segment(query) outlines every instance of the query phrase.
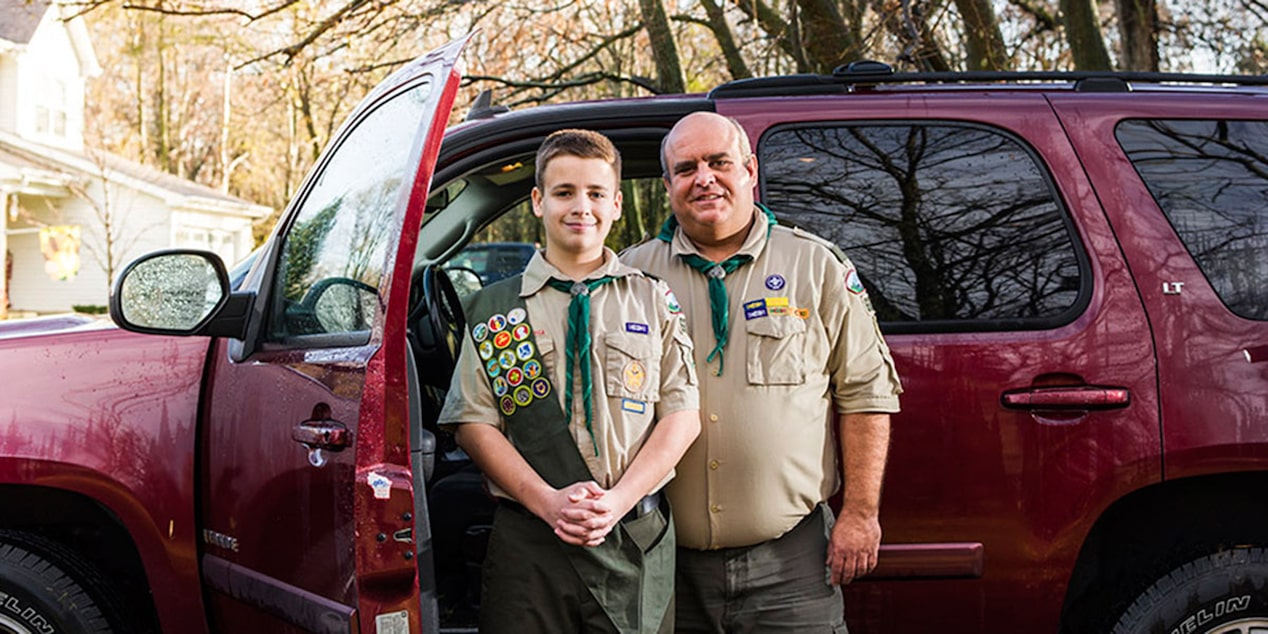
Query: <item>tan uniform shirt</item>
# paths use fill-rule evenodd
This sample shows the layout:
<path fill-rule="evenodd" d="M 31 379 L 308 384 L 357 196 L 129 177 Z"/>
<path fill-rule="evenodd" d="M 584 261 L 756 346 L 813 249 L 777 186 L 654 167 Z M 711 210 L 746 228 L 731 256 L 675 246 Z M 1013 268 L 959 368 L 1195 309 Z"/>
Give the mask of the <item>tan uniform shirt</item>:
<path fill-rule="evenodd" d="M 683 263 L 678 254 L 700 254 L 679 227 L 671 244 L 655 238 L 628 249 L 621 260 L 666 280 L 677 294 L 690 324 L 700 380 L 702 432 L 679 464 L 677 478 L 666 488 L 673 504 L 679 545 L 699 549 L 748 546 L 781 536 L 840 487 L 838 456 L 834 443 L 835 413 L 898 412 L 901 387 L 894 365 L 852 264 L 838 260 L 825 241 L 799 230 L 776 226 L 768 232 L 761 212 L 739 253 L 755 257 L 725 278 L 729 301 L 730 333 L 721 376 L 716 376 L 719 362 L 705 363 L 714 341 L 706 276 Z"/>
<path fill-rule="evenodd" d="M 677 303 L 667 284 L 620 263 L 615 253 L 605 247 L 604 265 L 586 278 L 590 280 L 610 275 L 626 279 L 599 286 L 591 292 L 591 362 L 594 442 L 586 428 L 580 374 L 574 368 L 574 395 L 570 426 L 573 437 L 596 483 L 610 489 L 620 478 L 652 431 L 655 421 L 677 411 L 699 409 L 697 383 L 692 358 L 692 344 L 685 331 Z M 538 253 L 531 259 L 523 275 L 521 292 L 545 370 L 562 410 L 565 405 L 566 356 L 565 349 L 570 295 L 545 285 L 551 278 L 568 279 Z M 492 424 L 505 431 L 506 423 L 500 411 L 482 361 L 468 332 L 463 341 L 451 387 L 439 418 L 439 424 L 479 423 Z M 513 497 L 490 482 L 491 492 L 502 497 Z M 674 476 L 672 471 L 655 489 L 659 489 Z"/>

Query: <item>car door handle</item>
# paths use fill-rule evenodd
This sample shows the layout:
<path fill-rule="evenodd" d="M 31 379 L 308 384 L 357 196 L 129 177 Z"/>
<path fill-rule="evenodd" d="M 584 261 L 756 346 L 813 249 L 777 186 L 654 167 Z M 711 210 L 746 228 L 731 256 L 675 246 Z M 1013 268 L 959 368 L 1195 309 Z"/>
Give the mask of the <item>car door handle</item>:
<path fill-rule="evenodd" d="M 1251 363 L 1258 363 L 1268 361 L 1268 345 L 1256 346 L 1248 347 L 1243 350 L 1244 355 L 1247 361 Z"/>
<path fill-rule="evenodd" d="M 341 451 L 351 445 L 351 434 L 345 425 L 337 421 L 328 419 L 324 420 L 309 419 L 296 425 L 292 432 L 292 439 L 301 443 L 311 449 L 321 449 L 334 452 Z"/>
<path fill-rule="evenodd" d="M 1130 403 L 1130 392 L 1127 388 L 1106 386 L 1071 386 L 1061 387 L 1030 388 L 1005 391 L 1001 397 L 1001 403 L 1005 408 L 1024 410 L 1072 411 L 1103 410 L 1127 407 Z"/>

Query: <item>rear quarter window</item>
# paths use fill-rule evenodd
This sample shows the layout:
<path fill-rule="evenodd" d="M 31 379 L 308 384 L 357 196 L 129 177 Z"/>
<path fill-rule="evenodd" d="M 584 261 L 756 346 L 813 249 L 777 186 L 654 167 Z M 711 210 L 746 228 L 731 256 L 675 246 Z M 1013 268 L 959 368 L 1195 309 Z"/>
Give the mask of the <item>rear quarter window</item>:
<path fill-rule="evenodd" d="M 763 198 L 783 221 L 808 230 L 837 244 L 858 268 L 883 326 L 889 332 L 969 331 L 1048 328 L 1072 320 L 1086 300 L 1082 282 L 1084 258 L 1072 238 L 1071 225 L 1038 158 L 1015 137 L 983 126 L 944 122 L 877 123 L 817 123 L 775 128 L 765 135 L 759 147 Z"/>
<path fill-rule="evenodd" d="M 1235 314 L 1249 319 L 1268 320 L 1268 122 L 1225 120 L 1125 120 L 1116 127 L 1117 140 L 1195 262 L 1223 303 Z"/>

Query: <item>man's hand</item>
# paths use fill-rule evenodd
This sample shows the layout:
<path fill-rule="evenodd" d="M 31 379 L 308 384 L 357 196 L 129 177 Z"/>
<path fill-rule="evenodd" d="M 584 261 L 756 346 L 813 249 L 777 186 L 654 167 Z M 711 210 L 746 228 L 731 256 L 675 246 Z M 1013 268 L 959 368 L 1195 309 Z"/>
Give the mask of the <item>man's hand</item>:
<path fill-rule="evenodd" d="M 864 515 L 851 512 L 847 509 L 841 512 L 833 529 L 828 548 L 827 564 L 831 572 L 830 580 L 833 585 L 845 585 L 871 572 L 876 567 L 881 537 L 881 529 L 877 515 Z"/>

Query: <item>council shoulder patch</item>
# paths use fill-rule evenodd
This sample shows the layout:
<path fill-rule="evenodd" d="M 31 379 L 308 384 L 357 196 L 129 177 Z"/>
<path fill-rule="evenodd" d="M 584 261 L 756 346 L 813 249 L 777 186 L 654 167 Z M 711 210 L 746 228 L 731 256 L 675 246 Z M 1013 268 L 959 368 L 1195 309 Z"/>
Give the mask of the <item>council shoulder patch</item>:
<path fill-rule="evenodd" d="M 861 281 L 856 269 L 850 267 L 845 276 L 845 285 L 848 290 L 855 294 L 863 294 L 866 290 Z"/>

